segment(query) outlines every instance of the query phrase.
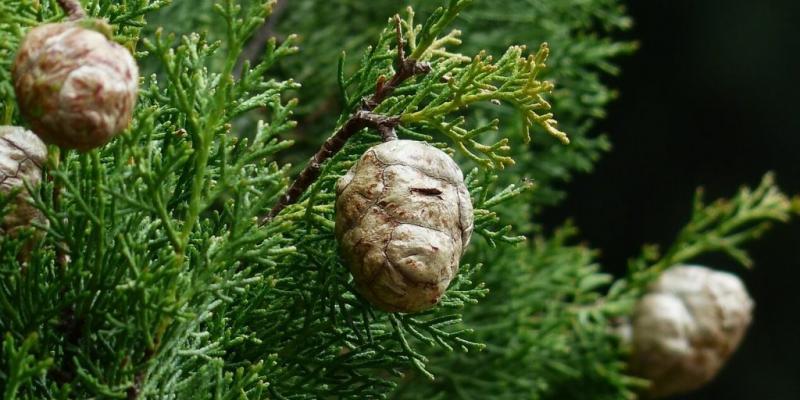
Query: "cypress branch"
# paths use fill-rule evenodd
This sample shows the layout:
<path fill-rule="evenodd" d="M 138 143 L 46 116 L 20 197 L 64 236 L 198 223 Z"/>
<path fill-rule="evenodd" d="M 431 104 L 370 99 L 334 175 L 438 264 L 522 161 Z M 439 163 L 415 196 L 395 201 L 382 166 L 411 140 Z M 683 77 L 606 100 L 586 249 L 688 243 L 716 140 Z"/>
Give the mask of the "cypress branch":
<path fill-rule="evenodd" d="M 385 117 L 371 112 L 377 107 L 388 97 L 404 82 L 410 78 L 430 72 L 429 64 L 405 57 L 404 43 L 401 22 L 399 15 L 394 15 L 396 29 L 397 51 L 396 72 L 387 82 L 383 75 L 378 79 L 374 93 L 363 100 L 361 105 L 321 147 L 312 157 L 306 166 L 289 188 L 279 199 L 268 214 L 261 218 L 260 225 L 269 222 L 287 206 L 296 203 L 304 192 L 319 176 L 323 163 L 342 149 L 347 141 L 356 133 L 366 127 L 374 128 L 379 131 L 385 141 L 397 139 L 394 127 L 400 122 L 398 117 Z"/>
<path fill-rule="evenodd" d="M 502 7 L 489 0 L 418 1 L 398 19 L 396 0 L 352 1 L 217 1 L 95 0 L 89 13 L 114 25 L 114 39 L 132 50 L 144 75 L 131 127 L 104 147 L 88 153 L 52 152 L 41 185 L 20 187 L 47 219 L 0 238 L 0 390 L 6 398 L 459 398 L 621 399 L 633 397 L 647 382 L 628 374 L 626 349 L 615 332 L 651 280 L 672 265 L 715 251 L 747 264 L 746 246 L 773 223 L 788 220 L 800 207 L 778 191 L 772 178 L 721 203 L 696 202 L 692 219 L 663 254 L 650 246 L 631 260 L 631 273 L 617 281 L 599 266 L 597 251 L 586 246 L 570 223 L 554 230 L 539 225 L 541 211 L 563 198 L 563 181 L 589 169 L 609 144 L 594 128 L 614 94 L 603 78 L 617 72 L 616 59 L 636 46 L 612 38 L 631 24 L 618 0 L 507 0 Z M 335 183 L 369 147 L 395 136 L 429 142 L 449 153 L 463 168 L 474 211 L 474 236 L 459 271 L 436 308 L 416 314 L 384 313 L 374 308 L 356 292 L 334 237 Z M 0 118 L 3 124 L 26 126 L 18 111 L 9 73 L 21 38 L 34 26 L 64 17 L 57 1 L 0 0 Z M 292 188 L 287 160 L 316 152 L 309 175 L 298 175 L 292 201 L 270 214 Z M 14 200 L 1 192 L 0 216 L 14 211 Z M 264 42 L 252 38 L 267 26 L 271 32 Z M 529 130 L 549 132 L 528 141 Z M 570 146 L 562 146 L 563 132 L 570 132 Z M 257 45 L 260 58 L 245 55 Z M 281 138 L 296 133 L 297 143 Z"/>

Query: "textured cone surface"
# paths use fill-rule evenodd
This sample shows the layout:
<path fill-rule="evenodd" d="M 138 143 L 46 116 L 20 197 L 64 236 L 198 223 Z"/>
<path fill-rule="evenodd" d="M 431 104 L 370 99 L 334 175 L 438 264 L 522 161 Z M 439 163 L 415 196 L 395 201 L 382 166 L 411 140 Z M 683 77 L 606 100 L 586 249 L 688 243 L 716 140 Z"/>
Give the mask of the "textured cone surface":
<path fill-rule="evenodd" d="M 18 51 L 12 71 L 15 90 L 21 112 L 36 134 L 46 142 L 65 148 L 88 150 L 103 145 L 129 125 L 136 99 L 138 86 L 138 67 L 127 49 L 108 39 L 104 35 L 77 22 L 42 25 L 33 29 L 27 34 Z"/>
<path fill-rule="evenodd" d="M 633 357 L 631 365 L 635 373 L 651 381 L 650 395 L 656 399 L 696 389 L 711 381 L 740 343 L 751 321 L 753 303 L 740 279 L 734 275 L 698 266 L 677 266 L 666 271 L 638 303 L 633 320 Z"/>
<path fill-rule="evenodd" d="M 0 192 L 3 196 L 16 195 L 15 199 L 6 207 L 0 227 L 0 234 L 11 233 L 19 227 L 30 225 L 31 221 L 44 218 L 40 212 L 28 202 L 29 195 L 25 187 L 25 182 L 34 187 L 41 182 L 41 168 L 47 158 L 47 149 L 45 145 L 37 136 L 21 127 L 7 126 L 0 126 Z"/>
<path fill-rule="evenodd" d="M 460 258 L 468 243 L 473 229 L 473 211 L 471 201 L 458 166 L 447 154 L 426 143 L 406 140 L 394 140 L 370 148 L 350 171 L 339 180 L 337 188 L 336 213 L 336 234 L 342 254 L 354 277 L 358 291 L 375 306 L 386 311 L 415 312 L 434 307 L 458 271 Z"/>

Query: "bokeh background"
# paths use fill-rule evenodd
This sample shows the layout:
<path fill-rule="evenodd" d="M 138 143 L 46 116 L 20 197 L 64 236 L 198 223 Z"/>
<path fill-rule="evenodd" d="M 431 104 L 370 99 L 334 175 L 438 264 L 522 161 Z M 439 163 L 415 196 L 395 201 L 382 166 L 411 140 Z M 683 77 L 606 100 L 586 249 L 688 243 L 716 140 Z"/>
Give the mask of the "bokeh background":
<path fill-rule="evenodd" d="M 628 6 L 636 27 L 626 35 L 640 42 L 640 51 L 621 60 L 623 75 L 613 80 L 621 95 L 610 107 L 609 117 L 600 127 L 609 134 L 615 148 L 603 157 L 592 174 L 581 175 L 568 186 L 569 199 L 545 216 L 554 223 L 572 217 L 591 246 L 603 249 L 602 262 L 620 274 L 624 272 L 627 258 L 637 253 L 643 241 L 667 245 L 688 218 L 695 186 L 705 186 L 707 199 L 732 195 L 741 183 L 756 185 L 765 171 L 775 171 L 779 185 L 790 194 L 800 194 L 800 83 L 800 0 L 692 0 L 642 1 L 630 0 Z M 700 261 L 718 268 L 732 270 L 742 276 L 756 301 L 755 321 L 743 346 L 712 385 L 681 399 L 770 400 L 800 400 L 800 222 L 772 229 L 762 240 L 748 247 L 757 264 L 754 270 L 744 270 L 725 258 L 708 258 Z"/>

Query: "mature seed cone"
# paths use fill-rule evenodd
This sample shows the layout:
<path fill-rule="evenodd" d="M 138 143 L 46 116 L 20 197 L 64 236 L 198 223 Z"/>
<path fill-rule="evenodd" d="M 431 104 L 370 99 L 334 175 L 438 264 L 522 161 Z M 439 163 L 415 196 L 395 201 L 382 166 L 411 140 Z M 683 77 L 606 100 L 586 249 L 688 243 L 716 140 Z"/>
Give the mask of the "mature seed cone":
<path fill-rule="evenodd" d="M 427 143 L 405 140 L 393 140 L 370 148 L 350 171 L 338 181 L 336 207 L 336 234 L 343 258 L 348 264 L 360 293 L 375 306 L 386 311 L 415 312 L 430 308 L 436 304 L 458 271 L 460 258 L 470 239 L 473 227 L 473 207 L 459 167 L 448 155 Z"/>
<path fill-rule="evenodd" d="M 108 26 L 103 21 L 91 20 L 41 25 L 28 32 L 19 49 L 12 70 L 15 90 L 21 112 L 33 129 L 45 142 L 55 144 L 61 147 L 85 151 L 103 145 L 129 125 L 136 99 L 138 84 L 138 68 L 131 54 L 122 46 L 108 39 L 101 31 L 108 31 Z"/>
<path fill-rule="evenodd" d="M 635 373 L 651 381 L 650 396 L 658 398 L 694 390 L 709 382 L 715 376 L 739 345 L 751 321 L 753 302 L 740 279 L 734 275 L 698 266 L 676 266 L 665 272 L 638 303 L 633 319 L 633 350 L 631 366 Z"/>
<path fill-rule="evenodd" d="M 7 206 L 0 225 L 0 234 L 12 233 L 20 227 L 27 226 L 34 220 L 43 218 L 40 212 L 28 202 L 29 195 L 25 187 L 24 181 L 33 186 L 37 186 L 41 180 L 41 168 L 47 158 L 47 149 L 45 145 L 37 136 L 21 127 L 7 126 L 0 126 L 0 193 L 3 197 L 11 195 L 16 196 Z"/>

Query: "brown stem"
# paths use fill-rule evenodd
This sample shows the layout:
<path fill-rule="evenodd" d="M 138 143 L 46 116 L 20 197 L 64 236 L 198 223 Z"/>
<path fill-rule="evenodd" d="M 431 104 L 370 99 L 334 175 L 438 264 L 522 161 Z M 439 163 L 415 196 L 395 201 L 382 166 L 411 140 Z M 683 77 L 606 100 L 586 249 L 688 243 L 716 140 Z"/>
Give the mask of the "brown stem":
<path fill-rule="evenodd" d="M 81 19 L 86 17 L 86 13 L 81 5 L 79 0 L 57 0 L 57 2 L 61 8 L 65 11 L 69 17 L 69 19 L 73 21 Z"/>
<path fill-rule="evenodd" d="M 406 80 L 414 76 L 428 73 L 432 69 L 428 63 L 405 58 L 404 43 L 402 36 L 401 23 L 399 15 L 395 15 L 397 39 L 398 63 L 395 74 L 387 81 L 382 77 L 378 80 L 374 94 L 363 100 L 361 106 L 349 118 L 321 147 L 311 158 L 306 166 L 289 188 L 279 199 L 269 213 L 260 219 L 260 225 L 269 222 L 287 206 L 297 202 L 306 189 L 318 178 L 321 170 L 322 164 L 342 149 L 345 144 L 352 136 L 363 128 L 370 127 L 378 130 L 381 134 L 384 141 L 388 141 L 397 139 L 395 128 L 399 122 L 399 117 L 387 117 L 371 112 L 382 102 L 391 95 L 396 88 Z"/>
<path fill-rule="evenodd" d="M 379 130 L 385 138 L 394 134 L 394 127 L 399 121 L 399 117 L 387 117 L 364 110 L 359 110 L 344 123 L 321 147 L 311 158 L 306 166 L 283 196 L 282 195 L 269 213 L 260 220 L 261 225 L 268 222 L 287 206 L 296 202 L 304 192 L 319 176 L 323 163 L 343 148 L 349 138 L 365 127 L 372 127 Z M 392 133 L 383 133 L 388 130 Z"/>
<path fill-rule="evenodd" d="M 416 75 L 426 74 L 431 71 L 431 66 L 426 62 L 420 62 L 416 60 L 405 58 L 404 48 L 405 44 L 402 37 L 401 23 L 399 15 L 395 15 L 398 56 L 398 63 L 397 70 L 393 77 L 386 83 L 383 79 L 379 79 L 375 93 L 364 101 L 362 108 L 372 111 L 384 100 L 391 95 L 396 88 L 406 80 Z"/>
<path fill-rule="evenodd" d="M 386 142 L 398 139 L 395 129 L 396 124 L 382 124 L 377 126 L 377 129 L 380 133 L 384 142 Z"/>

